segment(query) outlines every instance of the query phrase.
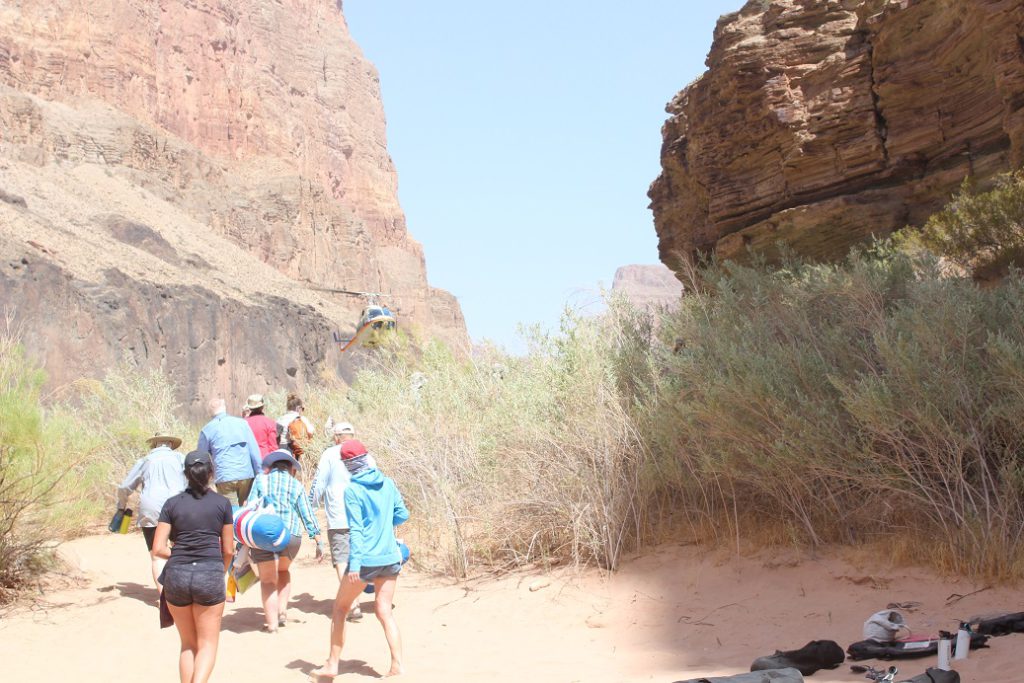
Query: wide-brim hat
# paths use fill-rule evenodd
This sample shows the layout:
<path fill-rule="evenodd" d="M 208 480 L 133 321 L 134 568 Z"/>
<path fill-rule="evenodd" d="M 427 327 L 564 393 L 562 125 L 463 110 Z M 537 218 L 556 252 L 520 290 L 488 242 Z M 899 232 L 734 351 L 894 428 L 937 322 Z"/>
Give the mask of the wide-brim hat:
<path fill-rule="evenodd" d="M 172 450 L 179 448 L 182 443 L 182 439 L 164 432 L 157 432 L 153 436 L 146 439 L 147 444 L 152 448 L 154 448 L 158 442 L 165 442 L 169 443 Z"/>
<path fill-rule="evenodd" d="M 245 408 L 252 410 L 264 407 L 265 403 L 263 395 L 259 394 L 251 394 L 247 399 L 245 404 Z"/>
<path fill-rule="evenodd" d="M 291 466 L 297 469 L 301 469 L 301 464 L 287 450 L 279 449 L 267 454 L 262 461 L 262 467 L 265 469 L 270 469 L 277 463 L 282 461 L 289 462 Z"/>

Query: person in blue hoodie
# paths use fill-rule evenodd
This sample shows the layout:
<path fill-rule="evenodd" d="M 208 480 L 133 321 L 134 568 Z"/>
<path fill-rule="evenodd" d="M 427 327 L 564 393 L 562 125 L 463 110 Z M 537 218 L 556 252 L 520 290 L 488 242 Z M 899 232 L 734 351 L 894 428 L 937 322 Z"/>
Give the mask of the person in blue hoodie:
<path fill-rule="evenodd" d="M 350 545 L 347 572 L 341 584 L 333 607 L 329 656 L 325 665 L 313 673 L 314 676 L 333 677 L 338 675 L 340 657 L 345 639 L 346 616 L 366 585 L 372 583 L 376 592 L 375 612 L 383 628 L 391 652 L 391 664 L 387 676 L 401 675 L 403 669 L 401 636 L 393 614 L 392 604 L 403 559 L 393 528 L 407 521 L 409 513 L 394 482 L 377 469 L 363 444 L 353 439 L 341 443 L 341 458 L 351 476 L 351 481 L 344 493 L 344 504 L 350 530 Z"/>

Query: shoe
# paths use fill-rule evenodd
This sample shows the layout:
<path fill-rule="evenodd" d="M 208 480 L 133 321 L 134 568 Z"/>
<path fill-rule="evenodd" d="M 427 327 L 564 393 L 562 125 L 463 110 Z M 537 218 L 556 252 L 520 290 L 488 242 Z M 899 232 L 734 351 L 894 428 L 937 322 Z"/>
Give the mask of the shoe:
<path fill-rule="evenodd" d="M 361 620 L 363 616 L 361 609 L 357 605 L 349 613 L 346 618 L 347 621 L 353 622 Z"/>

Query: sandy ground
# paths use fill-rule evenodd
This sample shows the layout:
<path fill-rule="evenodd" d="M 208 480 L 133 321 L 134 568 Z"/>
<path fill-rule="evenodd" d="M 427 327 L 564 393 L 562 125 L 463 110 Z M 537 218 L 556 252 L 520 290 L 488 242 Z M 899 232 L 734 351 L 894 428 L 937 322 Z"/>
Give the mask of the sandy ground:
<path fill-rule="evenodd" d="M 610 579 L 596 573 L 529 573 L 456 585 L 412 568 L 399 583 L 396 612 L 405 641 L 408 672 L 402 680 L 427 683 L 472 682 L 674 681 L 708 675 L 725 675 L 746 671 L 754 657 L 800 646 L 813 639 L 834 639 L 844 647 L 859 637 L 864 618 L 891 602 L 920 602 L 922 607 L 905 613 L 917 633 L 952 627 L 957 617 L 1024 610 L 1019 590 L 941 579 L 920 570 L 874 568 L 869 571 L 837 558 L 799 558 L 789 554 L 741 558 L 680 546 L 665 546 L 629 562 Z M 88 537 L 64 545 L 60 552 L 76 568 L 70 584 L 13 609 L 0 618 L 0 679 L 7 681 L 54 680 L 174 682 L 178 639 L 174 628 L 160 631 L 142 535 Z M 330 564 L 316 565 L 307 543 L 297 565 L 291 624 L 275 636 L 257 631 L 262 621 L 256 587 L 227 608 L 214 681 L 304 681 L 326 654 L 330 605 L 338 583 Z M 388 652 L 378 622 L 370 616 L 350 628 L 341 681 L 376 678 L 388 665 Z M 1024 642 L 1024 634 L 998 638 L 957 667 L 966 683 L 1024 681 L 1024 668 L 1011 669 Z M 844 666 L 808 678 L 823 683 L 866 680 Z M 907 677 L 923 672 L 931 659 L 900 662 Z M 986 589 L 946 607 L 947 597 Z M 549 581 L 549 585 L 532 592 L 529 587 Z"/>

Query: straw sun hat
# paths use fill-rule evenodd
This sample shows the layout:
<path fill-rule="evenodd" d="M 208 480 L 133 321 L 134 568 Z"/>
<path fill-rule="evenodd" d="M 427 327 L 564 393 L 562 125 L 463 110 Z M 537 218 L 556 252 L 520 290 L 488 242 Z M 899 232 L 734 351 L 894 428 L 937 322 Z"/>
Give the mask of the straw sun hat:
<path fill-rule="evenodd" d="M 168 443 L 172 450 L 178 449 L 182 442 L 180 438 L 173 436 L 166 432 L 159 431 L 145 441 L 149 444 L 150 448 L 154 448 L 158 443 L 163 442 Z"/>

